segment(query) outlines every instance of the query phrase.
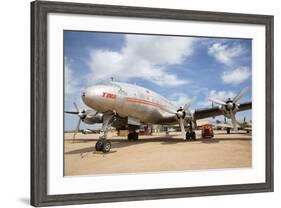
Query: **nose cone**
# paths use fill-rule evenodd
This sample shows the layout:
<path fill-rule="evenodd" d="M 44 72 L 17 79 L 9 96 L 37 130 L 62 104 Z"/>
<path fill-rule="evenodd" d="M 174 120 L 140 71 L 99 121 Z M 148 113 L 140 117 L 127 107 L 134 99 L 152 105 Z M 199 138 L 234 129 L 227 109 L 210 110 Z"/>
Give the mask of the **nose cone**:
<path fill-rule="evenodd" d="M 104 95 L 107 94 L 105 93 L 112 92 L 112 89 L 107 86 L 103 85 L 96 85 L 86 89 L 86 90 L 82 92 L 82 99 L 85 104 L 89 107 L 97 111 L 102 112 L 107 110 L 111 110 L 112 106 L 113 108 L 114 103 L 112 99 L 106 99 L 108 98 Z"/>
<path fill-rule="evenodd" d="M 90 107 L 92 107 L 93 102 L 96 101 L 102 97 L 102 90 L 100 86 L 93 86 L 88 88 L 82 92 L 82 99 L 85 104 Z"/>

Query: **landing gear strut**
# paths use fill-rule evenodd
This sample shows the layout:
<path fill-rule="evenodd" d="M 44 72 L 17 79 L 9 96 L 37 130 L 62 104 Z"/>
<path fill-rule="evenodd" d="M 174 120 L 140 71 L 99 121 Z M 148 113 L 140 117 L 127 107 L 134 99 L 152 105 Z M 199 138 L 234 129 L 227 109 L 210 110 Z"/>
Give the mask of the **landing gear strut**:
<path fill-rule="evenodd" d="M 137 141 L 138 139 L 138 133 L 134 131 L 135 132 L 130 132 L 127 137 L 128 137 L 128 140 L 133 140 Z"/>
<path fill-rule="evenodd" d="M 95 146 L 95 150 L 97 151 L 101 151 L 105 153 L 109 152 L 111 148 L 111 144 L 110 141 L 107 140 L 107 135 L 109 128 L 115 119 L 115 115 L 113 114 L 109 114 L 111 115 L 104 115 L 103 122 L 102 131 L 104 135 L 100 137 L 98 141 L 96 142 Z"/>
<path fill-rule="evenodd" d="M 196 135 L 195 131 L 193 131 L 192 125 L 192 121 L 190 121 L 189 124 L 189 131 L 186 132 L 186 140 L 196 140 Z"/>

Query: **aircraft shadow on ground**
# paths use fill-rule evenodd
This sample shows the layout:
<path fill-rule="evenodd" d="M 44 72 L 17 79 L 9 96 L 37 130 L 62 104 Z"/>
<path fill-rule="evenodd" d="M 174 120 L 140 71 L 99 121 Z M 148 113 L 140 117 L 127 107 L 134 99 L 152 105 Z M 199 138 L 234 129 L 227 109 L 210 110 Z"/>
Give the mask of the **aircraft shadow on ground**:
<path fill-rule="evenodd" d="M 199 139 L 188 141 L 190 140 L 184 141 L 183 139 L 179 138 L 174 138 L 167 136 L 169 137 L 163 137 L 145 138 L 141 138 L 137 141 L 129 141 L 126 139 L 114 139 L 110 140 L 112 145 L 112 149 L 115 148 L 118 150 L 119 148 L 123 148 L 131 146 L 143 144 L 148 143 L 155 143 L 153 142 L 159 143 L 163 145 L 175 144 L 182 143 L 186 143 L 201 142 L 205 144 L 212 144 L 217 143 L 223 141 L 249 141 L 252 139 L 250 138 L 197 138 Z M 95 150 L 95 143 L 94 143 L 90 146 L 79 149 L 66 152 L 64 153 L 67 154 L 78 154 L 90 152 L 94 152 Z M 77 140 L 73 142 L 76 143 L 95 142 L 99 139 L 77 139 Z"/>
<path fill-rule="evenodd" d="M 83 153 L 94 152 L 95 151 L 95 147 L 93 146 L 89 146 L 91 147 L 87 147 L 79 149 L 66 152 L 64 153 L 68 155 L 69 154 L 79 154 Z"/>

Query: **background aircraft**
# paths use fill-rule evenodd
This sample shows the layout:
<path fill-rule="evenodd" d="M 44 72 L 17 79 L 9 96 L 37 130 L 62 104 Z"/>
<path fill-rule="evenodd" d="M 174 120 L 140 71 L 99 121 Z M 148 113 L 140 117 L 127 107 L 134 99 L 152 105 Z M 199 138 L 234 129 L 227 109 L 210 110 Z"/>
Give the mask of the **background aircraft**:
<path fill-rule="evenodd" d="M 218 120 L 213 124 L 212 124 L 215 128 L 220 129 L 225 129 L 227 133 L 228 134 L 229 134 L 231 130 L 235 130 L 234 125 L 226 120 L 226 118 L 225 117 L 224 122 L 222 122 Z M 237 130 L 244 130 L 248 133 L 252 131 L 252 123 L 250 119 L 250 121 L 246 121 L 246 117 L 244 117 L 243 121 L 241 121 L 237 120 L 237 127 L 236 125 Z"/>
<path fill-rule="evenodd" d="M 235 117 L 235 113 L 241 111 L 251 109 L 252 105 L 251 102 L 239 103 L 238 102 L 242 96 L 246 93 L 247 89 L 245 88 L 232 99 L 230 98 L 226 101 L 222 101 L 215 98 L 209 98 L 214 102 L 220 105 L 215 107 L 203 109 L 197 109 L 193 114 L 189 110 L 195 99 L 194 99 L 180 107 L 176 107 L 172 102 L 160 95 L 146 88 L 131 84 L 111 81 L 113 82 L 105 84 L 95 85 L 86 89 L 82 94 L 82 101 L 91 109 L 87 110 L 79 109 L 77 105 L 75 104 L 76 111 L 66 111 L 66 113 L 74 114 L 78 115 L 79 119 L 74 136 L 78 132 L 81 121 L 89 124 L 102 123 L 102 129 L 103 135 L 97 142 L 95 146 L 96 150 L 106 152 L 110 151 L 111 144 L 107 139 L 108 130 L 112 127 L 118 130 L 129 130 L 128 139 L 131 140 L 138 140 L 138 134 L 136 131 L 142 124 L 155 124 L 168 125 L 177 123 L 180 125 L 182 136 L 184 140 L 191 139 L 195 139 L 195 133 L 193 129 L 196 125 L 196 121 L 200 119 L 222 115 L 231 118 L 234 126 L 237 128 L 237 122 Z M 188 131 L 184 130 L 186 126 L 188 126 Z"/>

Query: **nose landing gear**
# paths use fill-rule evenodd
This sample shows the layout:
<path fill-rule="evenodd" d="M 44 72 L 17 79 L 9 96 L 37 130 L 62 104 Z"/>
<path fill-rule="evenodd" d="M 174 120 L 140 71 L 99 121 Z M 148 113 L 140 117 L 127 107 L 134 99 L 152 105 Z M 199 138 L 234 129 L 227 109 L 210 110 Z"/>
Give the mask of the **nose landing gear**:
<path fill-rule="evenodd" d="M 110 151 L 111 147 L 111 142 L 103 138 L 100 138 L 96 143 L 95 147 L 96 151 L 101 151 L 105 153 L 108 153 Z"/>
<path fill-rule="evenodd" d="M 101 137 L 99 139 L 96 143 L 95 146 L 95 150 L 97 151 L 101 151 L 105 153 L 106 153 L 110 152 L 111 146 L 111 142 L 107 140 L 107 135 L 109 128 L 115 119 L 115 114 L 110 114 L 108 115 L 104 115 L 103 120 L 103 122 L 102 131 L 104 135 Z"/>

